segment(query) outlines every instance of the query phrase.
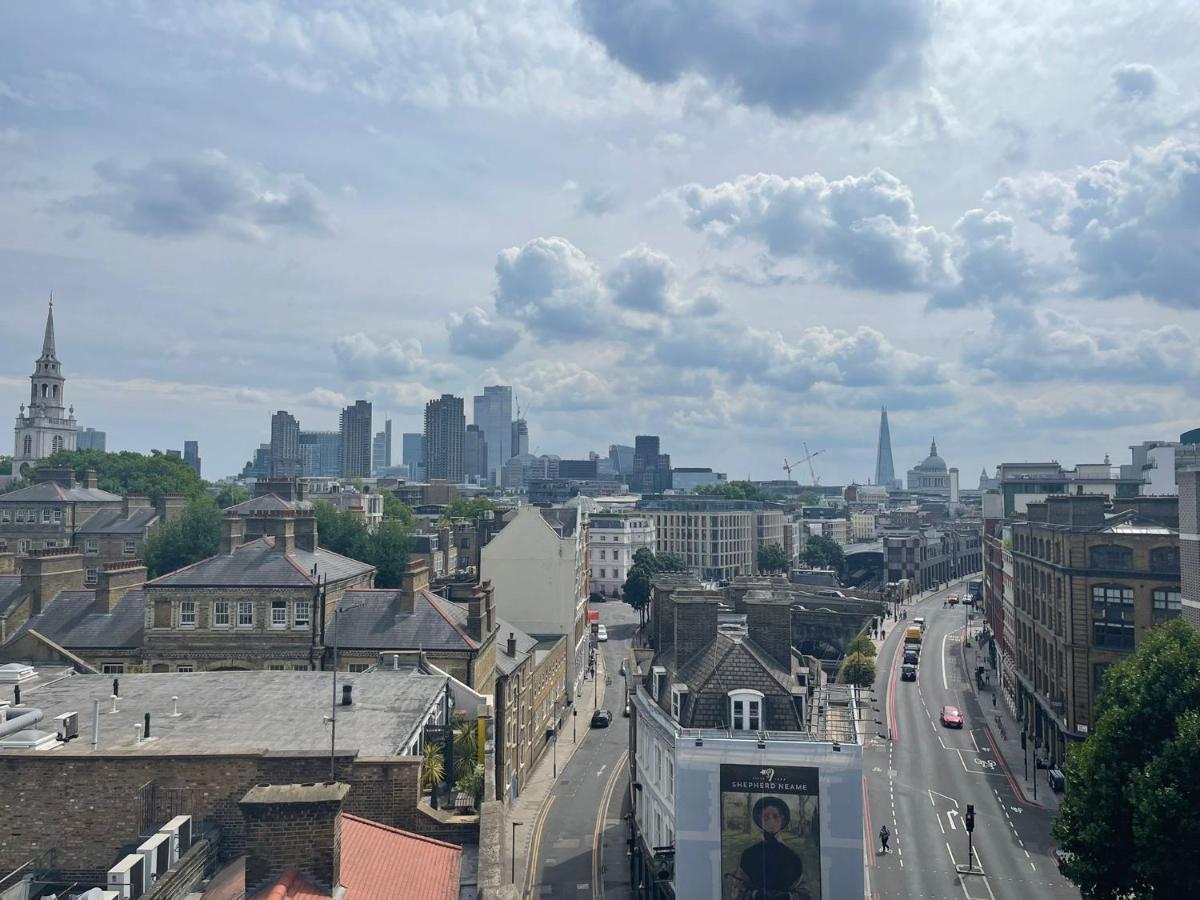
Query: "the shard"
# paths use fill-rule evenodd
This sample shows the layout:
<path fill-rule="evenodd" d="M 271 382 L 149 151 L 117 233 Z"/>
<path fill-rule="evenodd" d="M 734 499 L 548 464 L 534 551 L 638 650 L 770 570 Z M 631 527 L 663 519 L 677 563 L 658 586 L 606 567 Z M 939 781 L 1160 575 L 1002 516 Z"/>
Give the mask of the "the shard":
<path fill-rule="evenodd" d="M 882 407 L 881 412 L 877 450 L 877 457 L 874 484 L 890 489 L 897 487 L 896 483 L 890 437 L 890 432 L 886 407 Z"/>

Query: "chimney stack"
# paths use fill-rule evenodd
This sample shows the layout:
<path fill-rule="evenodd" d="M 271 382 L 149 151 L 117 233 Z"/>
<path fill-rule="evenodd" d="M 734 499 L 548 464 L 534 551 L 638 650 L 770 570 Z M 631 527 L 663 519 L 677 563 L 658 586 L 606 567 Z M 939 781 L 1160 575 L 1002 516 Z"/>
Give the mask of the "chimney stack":
<path fill-rule="evenodd" d="M 514 632 L 510 632 L 507 641 L 507 655 L 510 657 L 515 657 L 517 650 L 517 643 Z"/>
<path fill-rule="evenodd" d="M 188 504 L 188 497 L 181 495 L 160 495 L 155 503 L 158 516 L 164 522 L 170 522 L 179 518 Z"/>
<path fill-rule="evenodd" d="M 222 535 L 219 553 L 227 555 L 243 543 L 245 529 L 243 520 L 237 512 L 226 512 L 225 516 L 222 521 Z"/>
<path fill-rule="evenodd" d="M 305 511 L 297 514 L 294 520 L 295 548 L 313 553 L 317 551 L 318 544 L 318 532 L 317 521 L 314 515 Z"/>
<path fill-rule="evenodd" d="M 139 494 L 129 494 L 122 498 L 122 518 L 128 518 L 135 512 L 142 509 L 147 509 L 151 508 L 151 504 L 147 496 Z"/>
<path fill-rule="evenodd" d="M 288 868 L 292 868 L 324 890 L 331 892 L 339 882 L 342 814 L 342 804 L 351 787 L 341 783 L 260 785 L 251 789 L 239 802 L 244 825 L 246 855 L 245 872 L 245 895 L 253 896 Z"/>
<path fill-rule="evenodd" d="M 422 558 L 413 558 L 409 563 L 402 580 L 401 590 L 411 599 L 420 591 L 429 587 L 429 570 L 428 563 Z"/>
<path fill-rule="evenodd" d="M 487 619 L 486 596 L 480 586 L 476 585 L 469 599 L 467 621 L 467 632 L 472 639 L 481 644 L 485 641 L 490 632 L 486 631 Z"/>
<path fill-rule="evenodd" d="M 748 637 L 753 641 L 781 668 L 790 675 L 792 664 L 791 600 L 786 597 L 775 597 L 766 591 L 751 591 L 746 594 L 744 601 L 747 613 L 747 623 Z"/>
<path fill-rule="evenodd" d="M 707 647 L 715 638 L 717 634 L 719 601 L 715 597 L 705 596 L 689 596 L 685 594 L 673 597 L 674 619 L 673 639 L 675 650 L 675 667 L 677 671 Z"/>
<path fill-rule="evenodd" d="M 71 547 L 35 549 L 21 559 L 21 593 L 29 596 L 29 616 L 40 614 L 59 592 L 65 590 L 83 590 L 82 556 L 78 548 Z"/>
<path fill-rule="evenodd" d="M 98 485 L 97 472 L 92 468 L 87 468 L 84 474 L 83 487 L 87 489 L 97 489 Z"/>
<path fill-rule="evenodd" d="M 95 611 L 100 612 L 112 612 L 122 599 L 132 588 L 141 586 L 146 580 L 147 570 L 141 559 L 115 561 L 104 565 L 98 575 L 95 593 Z"/>
<path fill-rule="evenodd" d="M 276 550 L 283 553 L 291 553 L 295 548 L 295 516 L 290 510 L 275 513 L 265 518 L 264 525 L 264 534 L 272 536 L 274 540 L 274 545 Z"/>

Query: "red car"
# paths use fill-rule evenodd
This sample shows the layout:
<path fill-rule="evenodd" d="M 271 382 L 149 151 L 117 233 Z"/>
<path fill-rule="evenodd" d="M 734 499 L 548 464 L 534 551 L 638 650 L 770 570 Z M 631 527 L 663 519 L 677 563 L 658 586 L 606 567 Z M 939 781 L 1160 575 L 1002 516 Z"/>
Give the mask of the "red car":
<path fill-rule="evenodd" d="M 964 717 L 957 707 L 947 705 L 942 707 L 941 712 L 941 723 L 946 727 L 959 728 L 963 728 L 964 724 Z"/>

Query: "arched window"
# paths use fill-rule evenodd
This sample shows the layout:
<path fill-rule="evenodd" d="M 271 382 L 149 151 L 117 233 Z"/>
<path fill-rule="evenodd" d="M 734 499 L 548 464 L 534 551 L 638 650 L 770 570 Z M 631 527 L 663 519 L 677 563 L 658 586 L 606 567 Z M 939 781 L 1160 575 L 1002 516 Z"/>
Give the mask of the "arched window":
<path fill-rule="evenodd" d="M 54 385 L 52 389 L 52 394 L 55 399 L 57 399 L 59 394 L 59 385 Z"/>
<path fill-rule="evenodd" d="M 30 435 L 25 435 L 23 441 L 23 456 L 27 458 L 32 455 L 32 439 Z"/>
<path fill-rule="evenodd" d="M 1132 569 L 1132 552 L 1130 548 L 1117 545 L 1103 545 L 1090 548 L 1089 555 L 1089 564 L 1092 569 Z"/>
<path fill-rule="evenodd" d="M 750 689 L 742 689 L 729 692 L 730 704 L 730 728 L 735 731 L 751 731 L 756 732 L 763 729 L 762 716 L 762 710 L 764 695 L 761 691 Z"/>
<path fill-rule="evenodd" d="M 1180 566 L 1180 551 L 1178 547 L 1160 547 L 1152 549 L 1150 556 L 1151 570 L 1159 572 L 1168 571 L 1178 571 Z"/>
<path fill-rule="evenodd" d="M 60 435 L 55 435 L 52 440 L 52 452 L 56 452 L 62 450 L 64 445 L 64 438 Z"/>

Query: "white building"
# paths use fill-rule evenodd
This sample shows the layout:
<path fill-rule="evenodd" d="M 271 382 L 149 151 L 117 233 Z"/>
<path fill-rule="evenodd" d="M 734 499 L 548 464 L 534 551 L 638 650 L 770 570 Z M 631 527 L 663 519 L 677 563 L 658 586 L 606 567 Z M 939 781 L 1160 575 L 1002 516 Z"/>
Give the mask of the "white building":
<path fill-rule="evenodd" d="M 817 519 L 813 520 L 806 520 L 804 524 L 808 536 L 819 536 L 831 539 L 841 546 L 850 543 L 850 523 L 844 519 Z"/>
<path fill-rule="evenodd" d="M 508 522 L 481 550 L 481 578 L 491 582 L 495 590 L 495 603 L 499 616 L 531 635 L 562 635 L 568 637 L 566 691 L 569 702 L 576 695 L 587 668 L 588 639 L 586 608 L 589 591 L 588 578 L 587 535 L 581 510 L 576 507 L 543 509 L 525 506 L 517 509 Z"/>
<path fill-rule="evenodd" d="M 850 513 L 850 530 L 854 541 L 870 541 L 875 539 L 878 535 L 877 513 L 873 512 L 858 511 Z"/>
<path fill-rule="evenodd" d="M 645 548 L 654 552 L 656 539 L 654 522 L 650 518 L 637 514 L 609 514 L 593 513 L 589 518 L 589 556 L 591 592 L 614 598 L 621 596 L 621 589 L 632 565 L 634 554 L 640 549 Z"/>
<path fill-rule="evenodd" d="M 51 299 L 45 327 L 42 351 L 35 363 L 35 372 L 30 376 L 31 390 L 28 411 L 23 403 L 15 424 L 14 457 L 12 471 L 14 476 L 24 475 L 36 467 L 37 462 L 60 450 L 73 450 L 77 449 L 78 427 L 72 406 L 69 410 L 65 404 L 65 380 L 61 372 L 61 364 L 56 355 L 52 300 Z"/>
<path fill-rule="evenodd" d="M 350 487 L 335 484 L 329 486 L 329 490 L 312 492 L 307 496 L 310 501 L 326 501 L 342 512 L 350 512 L 363 521 L 369 531 L 375 531 L 383 519 L 384 498 L 382 493 L 362 493 Z"/>

